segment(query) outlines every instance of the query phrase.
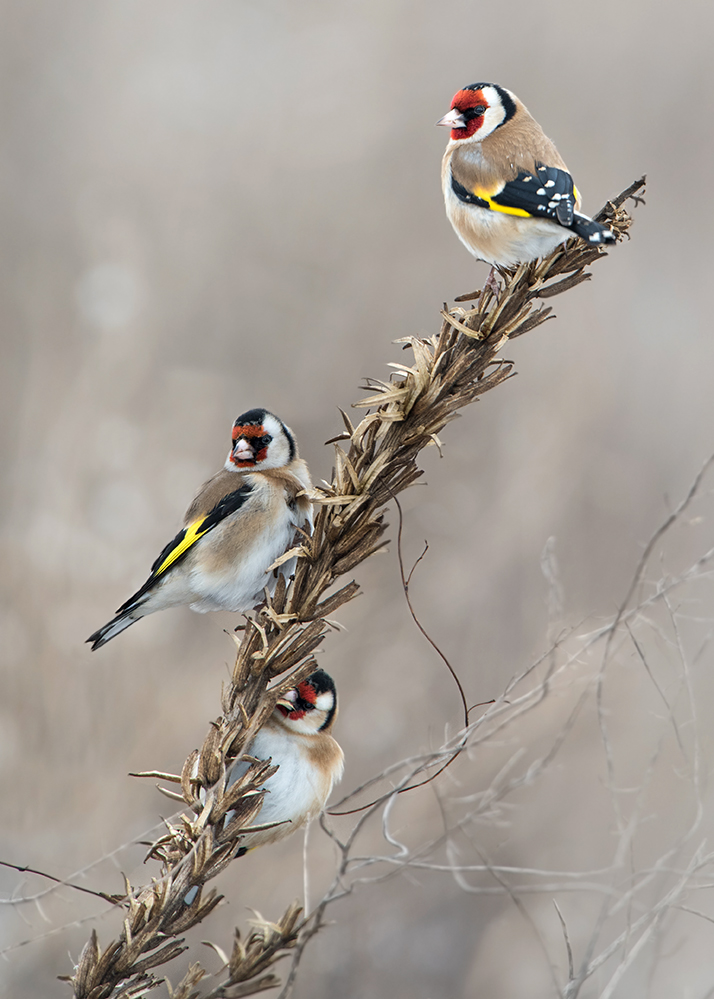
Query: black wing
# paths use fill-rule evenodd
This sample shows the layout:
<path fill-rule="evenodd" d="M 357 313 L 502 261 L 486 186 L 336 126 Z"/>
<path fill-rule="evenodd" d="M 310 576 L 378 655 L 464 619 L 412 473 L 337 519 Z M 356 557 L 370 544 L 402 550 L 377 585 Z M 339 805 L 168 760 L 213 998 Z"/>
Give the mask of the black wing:
<path fill-rule="evenodd" d="M 534 217 L 544 217 L 566 228 L 571 228 L 575 209 L 576 195 L 572 176 L 566 171 L 538 163 L 535 173 L 521 171 L 515 179 L 506 183 L 500 191 L 491 195 L 490 199 L 495 210 L 514 209 Z"/>
<path fill-rule="evenodd" d="M 239 489 L 224 496 L 206 516 L 198 518 L 181 530 L 172 541 L 167 544 L 151 567 L 151 574 L 143 586 L 117 610 L 116 614 L 121 614 L 130 608 L 152 588 L 158 578 L 184 558 L 189 549 L 203 536 L 232 514 L 238 511 L 245 502 L 252 489 L 248 483 Z"/>
<path fill-rule="evenodd" d="M 498 188 L 488 189 L 476 186 L 472 191 L 460 184 L 452 174 L 452 188 L 457 197 L 463 202 L 503 213 L 521 217 L 544 218 L 573 232 L 582 239 L 592 244 L 615 243 L 615 236 L 610 229 L 575 210 L 578 194 L 570 174 L 558 168 L 537 164 L 534 173 L 520 171 L 516 178 Z"/>

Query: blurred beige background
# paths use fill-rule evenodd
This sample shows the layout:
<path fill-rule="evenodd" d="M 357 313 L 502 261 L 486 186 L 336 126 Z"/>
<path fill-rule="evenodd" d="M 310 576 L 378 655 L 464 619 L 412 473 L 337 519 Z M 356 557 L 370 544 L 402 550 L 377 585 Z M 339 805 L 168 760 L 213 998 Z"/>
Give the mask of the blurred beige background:
<path fill-rule="evenodd" d="M 565 621 L 592 630 L 622 599 L 644 543 L 714 448 L 714 355 L 709 296 L 712 261 L 712 9 L 708 3 L 626 0 L 526 2 L 251 0 L 6 1 L 1 10 L 3 228 L 0 233 L 3 517 L 0 664 L 1 858 L 66 876 L 147 830 L 172 805 L 127 771 L 178 768 L 219 710 L 220 687 L 232 659 L 231 615 L 171 611 L 146 619 L 96 654 L 82 643 L 142 582 L 200 483 L 223 462 L 234 416 L 255 405 L 273 409 L 293 428 L 316 481 L 330 475 L 332 437 L 363 376 L 386 377 L 386 361 L 403 359 L 393 338 L 437 332 L 441 303 L 482 284 L 487 272 L 459 245 L 444 216 L 438 175 L 446 133 L 433 127 L 459 87 L 490 79 L 515 90 L 559 146 L 591 212 L 646 171 L 648 205 L 637 209 L 633 238 L 595 266 L 593 281 L 554 301 L 558 318 L 508 349 L 519 373 L 444 432 L 444 457 L 425 455 L 426 481 L 405 497 L 405 555 L 413 561 L 426 538 L 431 546 L 412 589 L 421 618 L 464 677 L 470 702 L 487 700 L 548 647 L 549 619 L 540 554 L 552 535 L 560 567 Z M 334 908 L 336 923 L 307 952 L 296 996 L 411 999 L 554 995 L 529 980 L 531 954 L 506 900 L 464 894 L 451 879 L 431 874 L 365 890 Z M 348 631 L 331 637 L 322 659 L 341 692 L 338 734 L 347 754 L 345 790 L 392 762 L 439 740 L 446 723 L 459 724 L 458 701 L 443 669 L 407 617 L 393 548 L 359 571 L 365 594 L 339 614 Z M 254 906 L 273 919 L 301 889 L 301 840 L 296 837 L 237 866 L 229 901 L 196 936 L 229 947 L 231 928 Z M 65 995 L 55 976 L 68 972 L 90 930 L 89 923 L 9 953 L 0 970 L 8 996 Z M 524 845 L 554 842 L 554 800 L 529 814 L 501 862 L 536 863 Z M 8 945 L 49 931 L 38 912 L 2 906 L 0 932 Z M 66 892 L 54 924 L 103 909 Z M 586 789 L 568 800 L 581 832 L 597 821 Z M 694 997 L 706 992 L 706 947 L 688 961 Z M 114 892 L 122 887 L 116 866 L 92 883 Z M 3 873 L 2 894 L 38 888 Z M 141 848 L 115 862 L 126 871 L 141 861 Z M 315 832 L 310 849 L 318 856 L 332 850 Z M 97 927 L 104 944 L 115 928 L 106 920 Z"/>

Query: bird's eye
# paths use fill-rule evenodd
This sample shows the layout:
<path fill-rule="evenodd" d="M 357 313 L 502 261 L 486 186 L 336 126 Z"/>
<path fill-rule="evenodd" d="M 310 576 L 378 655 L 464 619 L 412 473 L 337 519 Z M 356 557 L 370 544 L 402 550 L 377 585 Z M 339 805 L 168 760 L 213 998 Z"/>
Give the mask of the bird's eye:
<path fill-rule="evenodd" d="M 262 446 L 267 446 L 272 442 L 273 438 L 269 435 L 264 435 L 261 440 Z"/>
<path fill-rule="evenodd" d="M 473 107 L 465 109 L 462 113 L 465 120 L 470 121 L 476 118 L 482 117 L 488 108 L 488 105 L 477 105 Z"/>

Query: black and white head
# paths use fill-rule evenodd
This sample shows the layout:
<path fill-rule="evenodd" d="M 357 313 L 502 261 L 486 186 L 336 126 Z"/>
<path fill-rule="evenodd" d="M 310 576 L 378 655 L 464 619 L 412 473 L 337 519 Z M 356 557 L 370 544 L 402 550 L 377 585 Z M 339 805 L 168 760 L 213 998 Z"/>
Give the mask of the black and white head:
<path fill-rule="evenodd" d="M 334 681 L 324 670 L 319 669 L 289 691 L 277 703 L 273 717 L 284 727 L 290 731 L 306 735 L 330 731 L 337 713 L 337 696 Z"/>
<path fill-rule="evenodd" d="M 297 446 L 291 430 L 275 416 L 264 409 L 253 409 L 242 414 L 235 420 L 232 430 L 232 445 L 224 467 L 229 470 L 260 470 L 281 468 L 293 461 L 297 455 Z"/>
<path fill-rule="evenodd" d="M 457 92 L 451 101 L 451 111 L 435 124 L 449 127 L 451 139 L 455 141 L 469 139 L 481 141 L 513 117 L 517 109 L 517 99 L 514 94 L 499 85 L 491 83 L 474 83 Z"/>

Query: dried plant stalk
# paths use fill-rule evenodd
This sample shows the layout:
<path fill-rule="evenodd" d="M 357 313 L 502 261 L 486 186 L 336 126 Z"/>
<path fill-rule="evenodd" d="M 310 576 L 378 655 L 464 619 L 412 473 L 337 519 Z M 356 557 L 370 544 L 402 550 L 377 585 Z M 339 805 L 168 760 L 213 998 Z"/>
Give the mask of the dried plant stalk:
<path fill-rule="evenodd" d="M 439 443 L 438 435 L 462 408 L 511 377 L 513 364 L 498 357 L 503 345 L 550 319 L 553 308 L 540 303 L 591 278 L 585 268 L 606 253 L 573 239 L 544 259 L 499 272 L 504 285 L 497 298 L 490 288 L 460 297 L 461 306 L 443 310 L 440 333 L 427 339 L 408 337 L 399 341 L 412 351 L 413 365 L 395 363 L 391 381 L 368 380 L 370 395 L 354 405 L 371 410 L 356 427 L 343 411 L 344 432 L 335 439 L 335 467 L 332 481 L 317 489 L 313 498 L 319 507 L 312 536 L 298 535 L 291 553 L 298 555 L 294 578 L 288 586 L 281 575 L 274 594 L 244 626 L 232 678 L 222 696 L 222 715 L 212 723 L 202 748 L 189 756 L 180 776 L 163 775 L 181 785 L 182 799 L 191 811 L 151 846 L 148 857 L 160 861 L 160 876 L 150 884 L 113 899 L 127 910 L 121 935 L 102 952 L 94 932 L 69 980 L 77 999 L 104 999 L 144 995 L 161 982 L 151 971 L 186 950 L 181 935 L 211 912 L 222 897 L 203 887 L 241 853 L 241 839 L 261 809 L 263 783 L 276 770 L 265 762 L 253 761 L 242 779 L 226 788 L 228 771 L 273 711 L 277 699 L 315 668 L 314 653 L 332 626 L 327 617 L 358 594 L 360 586 L 353 580 L 326 596 L 332 585 L 384 545 L 384 505 L 421 476 L 416 460 L 423 447 Z M 172 995 L 177 999 L 247 996 L 279 984 L 276 976 L 264 972 L 298 942 L 302 926 L 299 907 L 292 905 L 277 924 L 260 921 L 243 944 L 237 931 L 224 982 L 209 992 L 195 991 L 205 972 L 194 964 Z M 629 197 L 637 201 L 644 187 L 644 177 L 607 204 L 596 218 L 609 225 L 621 241 L 634 221 L 622 207 Z M 283 679 L 268 691 L 269 682 L 282 675 Z"/>

